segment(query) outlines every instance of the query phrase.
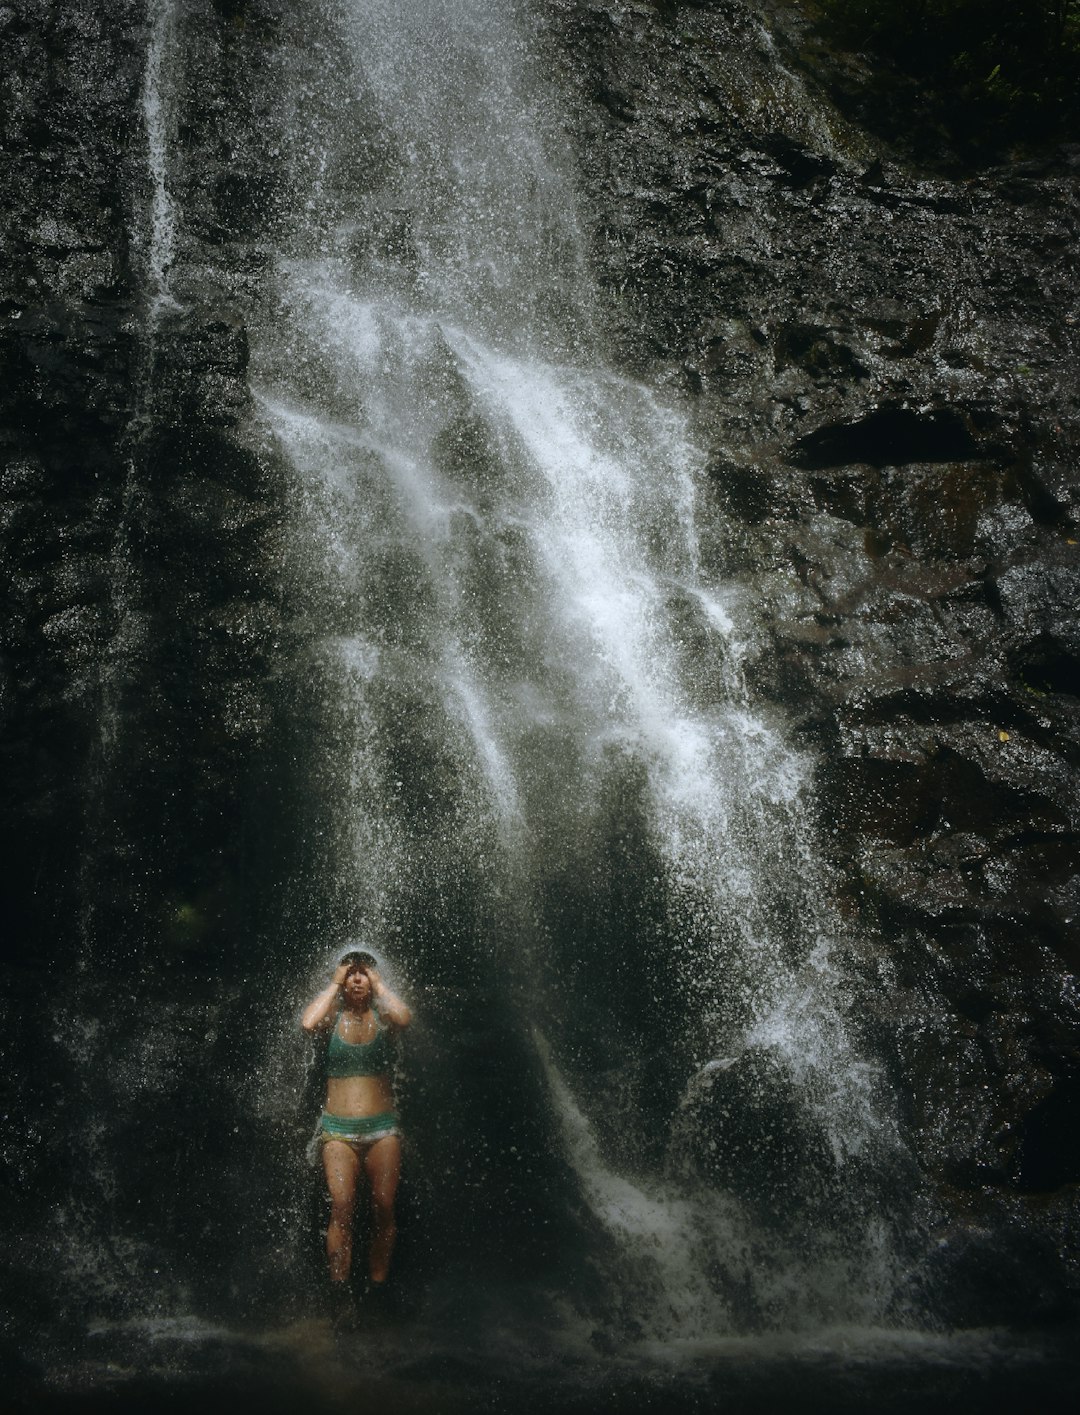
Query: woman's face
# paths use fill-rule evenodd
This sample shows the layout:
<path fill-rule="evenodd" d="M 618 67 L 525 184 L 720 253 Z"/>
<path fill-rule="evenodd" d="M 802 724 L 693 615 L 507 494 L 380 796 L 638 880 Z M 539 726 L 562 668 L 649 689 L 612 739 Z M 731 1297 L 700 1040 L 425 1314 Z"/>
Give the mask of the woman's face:
<path fill-rule="evenodd" d="M 343 986 L 344 995 L 348 1003 L 354 1006 L 362 1006 L 371 1000 L 372 992 L 372 985 L 367 970 L 355 965 L 346 975 Z"/>

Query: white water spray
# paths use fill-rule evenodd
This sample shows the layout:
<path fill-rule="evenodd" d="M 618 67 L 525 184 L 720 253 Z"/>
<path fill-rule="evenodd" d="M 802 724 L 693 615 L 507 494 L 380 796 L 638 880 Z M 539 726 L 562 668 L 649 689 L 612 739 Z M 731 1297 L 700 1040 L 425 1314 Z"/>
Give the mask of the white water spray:
<path fill-rule="evenodd" d="M 511 875 L 524 907 L 552 868 L 569 867 L 600 829 L 603 793 L 622 773 L 643 781 L 642 808 L 668 911 L 668 982 L 694 1029 L 688 1072 L 700 1074 L 671 1127 L 667 1171 L 640 1188 L 604 1159 L 585 1079 L 556 1064 L 559 1036 L 540 1048 L 566 1151 L 598 1220 L 630 1249 L 655 1248 L 665 1309 L 685 1332 L 726 1322 L 730 1301 L 707 1275 L 718 1266 L 741 1267 L 759 1310 L 878 1313 L 888 1307 L 892 1262 L 883 1228 L 870 1213 L 818 1236 L 810 1258 L 800 1258 L 728 1195 L 682 1197 L 688 1152 L 709 1147 L 693 1121 L 728 1056 L 767 1056 L 769 1082 L 840 1172 L 856 1157 L 887 1163 L 896 1138 L 879 1105 L 875 1074 L 852 1047 L 844 1015 L 845 985 L 813 840 L 806 761 L 788 745 L 779 715 L 752 702 L 741 668 L 757 630 L 744 593 L 715 579 L 700 546 L 702 461 L 680 408 L 606 367 L 571 178 L 552 157 L 559 141 L 508 11 L 480 0 L 414 0 L 315 10 L 335 40 L 339 108 L 363 116 L 348 136 L 329 122 L 295 133 L 298 220 L 253 357 L 255 389 L 266 425 L 293 470 L 291 573 L 305 611 L 298 632 L 322 690 L 337 824 L 337 888 L 377 934 L 406 912 L 420 881 L 470 870 L 494 898 Z"/>

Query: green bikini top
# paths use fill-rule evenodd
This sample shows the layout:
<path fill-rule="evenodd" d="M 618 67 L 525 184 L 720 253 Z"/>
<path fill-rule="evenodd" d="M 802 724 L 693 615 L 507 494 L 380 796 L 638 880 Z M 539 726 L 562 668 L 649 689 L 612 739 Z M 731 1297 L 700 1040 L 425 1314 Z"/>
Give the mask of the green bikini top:
<path fill-rule="evenodd" d="M 369 1043 L 350 1043 L 340 1036 L 338 1029 L 341 1013 L 335 1020 L 327 1051 L 326 1072 L 328 1078 L 342 1078 L 383 1075 L 391 1069 L 393 1058 L 389 1031 L 383 1022 L 377 1009 L 372 1005 L 377 1025 L 377 1033 Z"/>

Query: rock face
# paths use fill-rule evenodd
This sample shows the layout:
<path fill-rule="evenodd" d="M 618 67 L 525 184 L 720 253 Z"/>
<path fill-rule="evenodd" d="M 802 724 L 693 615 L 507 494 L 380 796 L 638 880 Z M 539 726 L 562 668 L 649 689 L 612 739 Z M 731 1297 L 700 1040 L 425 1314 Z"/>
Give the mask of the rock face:
<path fill-rule="evenodd" d="M 98 1260 L 84 1295 L 59 1294 L 55 1273 L 73 1254 L 68 1221 L 96 1210 L 122 1170 L 127 1184 L 120 1208 L 155 1199 L 179 1142 L 201 1152 L 214 1125 L 214 1014 L 230 978 L 250 964 L 227 940 L 257 936 L 262 880 L 258 860 L 272 850 L 276 816 L 268 804 L 266 651 L 276 627 L 278 488 L 236 434 L 247 407 L 246 336 L 229 294 L 244 287 L 233 240 L 242 229 L 246 262 L 253 230 L 217 149 L 229 91 L 232 19 L 214 7 L 185 7 L 189 37 L 213 53 L 205 112 L 185 131 L 185 163 L 171 150 L 165 184 L 221 173 L 207 192 L 183 192 L 186 219 L 162 286 L 153 269 L 154 176 L 148 154 L 147 54 L 156 7 L 118 3 L 58 5 L 32 3 L 0 8 L 5 54 L 4 254 L 0 301 L 3 618 L 0 627 L 0 714 L 5 788 L 0 820 L 5 866 L 8 941 L 4 1015 L 14 1099 L 4 1119 L 3 1151 L 14 1175 L 8 1256 L 21 1297 L 19 1320 L 37 1334 L 54 1326 L 58 1302 L 118 1301 L 123 1268 Z M 154 1038 L 196 1016 L 207 1043 L 195 1077 L 153 1061 Z M 175 1233 L 198 1207 L 197 1182 L 164 1223 Z M 155 1107 L 133 1114 L 134 1077 L 158 1091 Z M 61 1162 L 78 1134 L 81 1163 Z"/>
<path fill-rule="evenodd" d="M 1079 154 L 1069 150 L 953 182 L 912 172 L 842 119 L 828 100 L 829 72 L 808 69 L 801 11 L 776 4 L 549 0 L 537 33 L 561 74 L 617 360 L 690 401 L 708 464 L 703 548 L 720 576 L 740 584 L 761 625 L 748 668 L 755 691 L 780 705 L 819 763 L 820 821 L 838 901 L 862 944 L 851 964 L 879 982 L 862 1040 L 891 1070 L 911 1144 L 938 1197 L 939 1265 L 920 1279 L 950 1320 L 1047 1319 L 1074 1301 L 1080 1276 L 1058 1253 L 1075 1225 L 1080 1184 L 1077 945 L 1080 722 L 1077 237 Z M 27 2 L 0 12 L 7 53 L 4 272 L 0 279 L 4 605 L 0 673 L 6 799 L 0 817 L 17 951 L 8 1023 L 14 1054 L 63 1091 L 58 1125 L 89 1101 L 127 1137 L 146 1194 L 165 1192 L 158 1166 L 181 1138 L 197 1148 L 243 1112 L 222 1074 L 227 1036 L 218 1023 L 260 950 L 265 903 L 288 828 L 288 705 L 270 680 L 282 614 L 281 487 L 272 461 L 248 444 L 245 309 L 261 270 L 260 238 L 280 216 L 277 170 L 261 138 L 261 106 L 274 100 L 270 55 L 292 8 L 265 0 L 189 3 L 183 9 L 182 122 L 165 186 L 182 218 L 163 293 L 152 280 L 145 105 L 148 20 L 141 5 Z M 72 1050 L 43 1045 L 57 985 L 88 1013 L 122 991 L 131 1015 L 115 1015 L 106 1045 L 138 1049 L 145 1009 L 172 995 L 178 978 L 207 1046 L 191 1064 L 206 1089 L 193 1107 L 191 1082 L 162 1065 L 157 1119 L 142 1126 L 125 1114 L 123 1086 L 72 1064 Z M 21 1122 L 5 1146 L 44 1210 L 68 1185 L 47 1177 L 59 1143 L 39 1126 L 28 1150 Z M 223 1232 L 203 1216 L 215 1175 L 188 1195 L 176 1233 Z M 96 965 L 64 984 L 70 960 Z"/>
<path fill-rule="evenodd" d="M 910 170 L 841 119 L 797 5 L 568 3 L 554 6 L 595 225 L 594 257 L 607 285 L 613 334 L 628 364 L 693 396 L 723 534 L 713 540 L 718 569 L 743 581 L 765 623 L 750 676 L 762 693 L 785 706 L 819 754 L 820 821 L 838 871 L 838 898 L 867 947 L 862 966 L 886 979 L 879 1016 L 864 1019 L 869 1041 L 891 1057 L 917 1154 L 956 1216 L 1050 1246 L 1074 1223 L 1080 1167 L 1075 1125 L 1080 1089 L 1077 1042 L 1078 798 L 1080 540 L 1077 426 L 1079 150 L 1070 149 L 952 182 Z M 1003 1303 L 1016 1274 L 1012 1260 L 967 1299 Z M 1040 1288 L 1030 1276 L 1019 1287 L 1039 1311 L 1061 1299 Z M 960 1262 L 967 1272 L 980 1267 L 968 1236 Z"/>
<path fill-rule="evenodd" d="M 2 693 L 7 801 L 3 822 L 16 936 L 32 952 L 72 915 L 68 855 L 81 835 L 84 780 L 80 770 L 96 731 L 99 666 L 111 632 L 110 567 L 125 476 L 121 443 L 130 418 L 135 345 L 135 291 L 130 244 L 135 155 L 116 143 L 136 105 L 141 66 L 137 7 L 118 5 L 112 27 L 80 5 L 60 14 L 44 3 L 0 11 L 9 63 L 4 71 L 5 132 L 3 322 L 3 456 L 5 602 Z"/>
<path fill-rule="evenodd" d="M 3 317 L 4 536 L 3 721 L 10 796 L 2 819 L 21 957 L 29 968 L 62 964 L 86 907 L 102 915 L 96 932 L 121 959 L 145 931 L 161 927 L 164 896 L 221 893 L 221 876 L 236 874 L 237 835 L 248 812 L 246 754 L 266 721 L 261 653 L 272 627 L 273 572 L 267 570 L 276 492 L 233 433 L 247 406 L 245 333 L 225 292 L 243 286 L 230 247 L 239 221 L 246 242 L 253 234 L 225 172 L 210 194 L 185 192 L 183 247 L 171 256 L 185 277 L 163 295 L 154 282 L 151 210 L 156 199 L 147 154 L 148 17 L 141 5 L 29 5 L 0 11 L 12 62 L 5 74 L 8 152 Z M 164 183 L 218 168 L 222 104 L 214 101 L 186 136 L 190 166 L 173 158 Z M 193 39 L 208 24 L 221 90 L 229 89 L 230 26 L 214 9 L 187 17 Z M 97 876 L 88 905 L 87 872 Z"/>

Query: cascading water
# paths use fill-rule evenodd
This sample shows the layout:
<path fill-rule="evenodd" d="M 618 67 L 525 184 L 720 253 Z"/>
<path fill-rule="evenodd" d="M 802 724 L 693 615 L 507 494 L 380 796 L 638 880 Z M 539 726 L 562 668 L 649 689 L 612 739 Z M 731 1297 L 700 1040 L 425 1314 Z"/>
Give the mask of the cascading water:
<path fill-rule="evenodd" d="M 535 1044 L 553 1118 L 547 1138 L 570 1162 L 594 1219 L 615 1243 L 611 1272 L 636 1331 L 672 1339 L 762 1322 L 783 1326 L 895 1318 L 900 1291 L 886 1191 L 904 1160 L 871 1066 L 860 1058 L 844 1021 L 852 987 L 837 959 L 843 943 L 815 857 L 807 762 L 788 746 L 777 714 L 751 701 L 739 665 L 756 625 L 749 595 L 723 578 L 723 533 L 702 510 L 701 458 L 684 412 L 605 365 L 601 307 L 590 282 L 572 178 L 556 158 L 560 136 L 511 7 L 474 0 L 391 0 L 313 8 L 322 68 L 296 59 L 284 151 L 293 176 L 293 208 L 253 353 L 253 387 L 266 433 L 293 469 L 288 560 L 296 689 L 320 735 L 311 784 L 323 806 L 326 925 L 344 935 L 359 928 L 421 987 L 487 956 L 506 977 L 506 1000 Z"/>

